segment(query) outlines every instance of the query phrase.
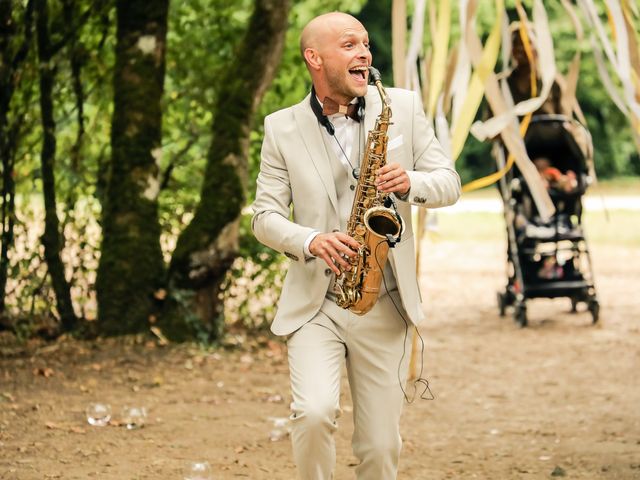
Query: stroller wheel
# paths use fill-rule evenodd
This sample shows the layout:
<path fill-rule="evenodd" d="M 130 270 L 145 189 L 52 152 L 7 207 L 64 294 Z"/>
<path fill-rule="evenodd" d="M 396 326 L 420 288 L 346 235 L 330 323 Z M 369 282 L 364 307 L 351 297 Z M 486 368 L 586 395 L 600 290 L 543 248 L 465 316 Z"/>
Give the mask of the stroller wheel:
<path fill-rule="evenodd" d="M 499 313 L 500 317 L 504 317 L 505 315 L 507 304 L 507 294 L 502 292 L 498 292 L 497 295 L 497 300 L 499 309 Z"/>
<path fill-rule="evenodd" d="M 514 315 L 514 319 L 518 326 L 522 328 L 526 327 L 527 325 L 526 306 L 523 304 L 519 304 L 515 306 Z"/>
<path fill-rule="evenodd" d="M 598 300 L 593 299 L 589 301 L 588 305 L 588 309 L 590 312 L 592 316 L 592 324 L 596 324 L 598 322 L 599 318 L 599 309 L 600 309 Z"/>
<path fill-rule="evenodd" d="M 571 297 L 571 313 L 576 313 L 577 311 L 577 307 L 578 301 L 576 297 Z"/>

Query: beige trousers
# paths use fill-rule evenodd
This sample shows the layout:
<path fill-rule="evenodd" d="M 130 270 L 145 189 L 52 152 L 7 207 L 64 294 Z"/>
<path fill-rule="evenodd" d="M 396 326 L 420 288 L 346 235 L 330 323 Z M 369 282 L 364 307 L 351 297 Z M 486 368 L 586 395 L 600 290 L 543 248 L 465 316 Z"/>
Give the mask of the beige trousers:
<path fill-rule="evenodd" d="M 294 458 L 301 480 L 328 480 L 332 478 L 336 460 L 335 446 L 333 436 L 341 410 L 339 405 L 341 369 L 345 361 L 353 403 L 354 431 L 352 439 L 353 452 L 360 462 L 356 469 L 357 480 L 396 480 L 401 443 L 399 424 L 404 398 L 400 385 L 405 386 L 413 328 L 404 322 L 393 302 L 407 318 L 396 291 L 380 298 L 372 310 L 364 316 L 355 315 L 327 299 L 316 317 L 295 332 L 287 342 L 292 392 L 292 441 Z"/>

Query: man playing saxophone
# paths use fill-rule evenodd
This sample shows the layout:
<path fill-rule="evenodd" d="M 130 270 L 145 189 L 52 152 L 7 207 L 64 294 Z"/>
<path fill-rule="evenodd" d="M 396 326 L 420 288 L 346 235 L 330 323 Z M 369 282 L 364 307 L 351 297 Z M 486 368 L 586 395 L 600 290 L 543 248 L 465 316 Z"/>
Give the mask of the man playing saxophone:
<path fill-rule="evenodd" d="M 346 364 L 354 415 L 353 451 L 360 462 L 355 471 L 359 480 L 395 480 L 401 446 L 399 426 L 410 345 L 409 322 L 418 323 L 423 315 L 416 275 L 414 242 L 411 226 L 411 204 L 432 208 L 453 204 L 460 196 L 460 180 L 450 160 L 446 157 L 424 115 L 418 95 L 402 89 L 387 89 L 388 103 L 378 88 L 368 85 L 372 59 L 367 31 L 355 17 L 334 11 L 311 20 L 301 34 L 300 49 L 313 83 L 311 93 L 298 104 L 274 113 L 265 118 L 264 135 L 252 226 L 258 240 L 292 259 L 271 329 L 276 335 L 289 335 L 287 343 L 292 393 L 292 439 L 294 459 L 303 480 L 327 480 L 333 477 L 336 456 L 333 436 L 341 410 L 339 402 L 342 364 Z M 403 219 L 404 230 L 381 267 L 382 281 L 377 300 L 368 311 L 360 315 L 337 305 L 342 276 L 348 275 L 363 244 L 347 233 L 361 174 L 361 162 L 373 148 L 367 140 L 368 132 L 377 128 L 385 102 L 394 116 L 384 129 L 386 162 L 377 171 L 374 188 L 390 197 L 387 207 Z"/>

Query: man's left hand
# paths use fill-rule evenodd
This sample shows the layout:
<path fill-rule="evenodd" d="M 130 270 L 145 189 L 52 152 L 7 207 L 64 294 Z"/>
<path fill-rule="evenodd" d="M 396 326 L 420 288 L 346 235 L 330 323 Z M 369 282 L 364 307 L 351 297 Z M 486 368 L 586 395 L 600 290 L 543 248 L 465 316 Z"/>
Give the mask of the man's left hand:
<path fill-rule="evenodd" d="M 384 166 L 378 170 L 378 175 L 376 181 L 377 188 L 382 192 L 387 193 L 395 192 L 400 196 L 406 195 L 408 192 L 411 186 L 409 177 L 404 169 L 397 163 L 391 163 Z"/>

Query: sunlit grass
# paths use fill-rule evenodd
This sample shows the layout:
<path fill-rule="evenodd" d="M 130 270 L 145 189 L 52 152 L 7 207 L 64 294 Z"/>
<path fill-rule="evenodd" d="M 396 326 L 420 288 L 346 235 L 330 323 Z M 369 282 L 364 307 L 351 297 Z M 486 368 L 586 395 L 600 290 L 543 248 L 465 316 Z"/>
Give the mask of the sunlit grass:
<path fill-rule="evenodd" d="M 640 195 L 640 176 L 628 176 L 626 177 L 620 177 L 613 179 L 602 180 L 588 189 L 587 196 L 598 196 L 602 195 L 607 196 L 636 196 Z M 499 198 L 497 186 L 493 185 L 482 189 L 462 194 L 464 198 Z"/>
<path fill-rule="evenodd" d="M 597 210 L 584 210 L 583 222 L 587 239 L 590 243 L 628 246 L 640 248 L 640 210 L 601 210 L 602 206 L 607 206 L 607 198 L 640 196 L 640 177 L 622 177 L 611 180 L 605 180 L 590 188 L 586 194 L 599 206 Z M 438 235 L 443 239 L 465 242 L 484 241 L 500 241 L 506 238 L 505 224 L 502 212 L 456 212 L 444 210 L 437 212 Z M 493 185 L 484 189 L 463 194 L 462 201 L 467 200 L 496 201 L 498 206 L 502 204 L 497 187 Z M 605 199 L 601 204 L 599 198 Z"/>
<path fill-rule="evenodd" d="M 486 241 L 501 241 L 506 237 L 504 217 L 502 213 L 482 212 L 470 212 L 450 213 L 440 212 L 437 216 L 438 234 L 441 238 L 452 241 L 469 242 Z M 583 221 L 587 240 L 591 243 L 630 246 L 640 247 L 640 211 L 633 210 L 613 210 L 608 212 L 602 211 L 588 211 L 584 214 Z"/>
<path fill-rule="evenodd" d="M 593 195 L 597 195 L 601 193 L 605 195 L 616 195 L 621 196 L 636 195 L 640 195 L 640 176 L 631 176 L 627 177 L 621 177 L 613 179 L 605 180 L 599 182 L 590 189 L 589 194 Z"/>

